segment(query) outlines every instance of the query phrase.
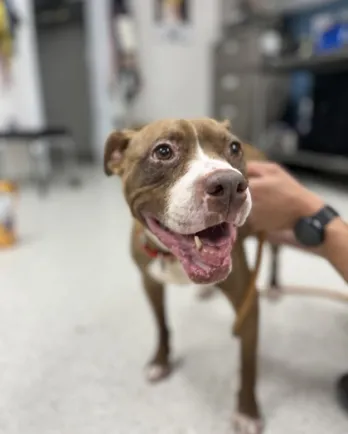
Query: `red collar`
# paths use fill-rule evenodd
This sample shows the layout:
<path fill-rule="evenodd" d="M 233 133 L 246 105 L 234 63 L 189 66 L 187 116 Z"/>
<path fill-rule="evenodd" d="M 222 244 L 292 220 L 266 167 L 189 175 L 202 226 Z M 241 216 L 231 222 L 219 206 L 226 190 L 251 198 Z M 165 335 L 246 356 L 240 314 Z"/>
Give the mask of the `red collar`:
<path fill-rule="evenodd" d="M 175 259 L 174 255 L 170 252 L 164 252 L 155 248 L 150 247 L 145 240 L 145 243 L 142 244 L 142 247 L 145 252 L 149 257 L 154 258 L 160 257 L 164 259 L 173 260 Z"/>

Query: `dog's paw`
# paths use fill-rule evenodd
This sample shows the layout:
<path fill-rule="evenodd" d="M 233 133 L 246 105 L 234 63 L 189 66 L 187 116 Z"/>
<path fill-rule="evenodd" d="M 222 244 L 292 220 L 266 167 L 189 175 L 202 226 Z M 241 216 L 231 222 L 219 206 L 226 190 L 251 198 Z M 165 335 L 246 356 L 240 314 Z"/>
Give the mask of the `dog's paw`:
<path fill-rule="evenodd" d="M 264 292 L 266 293 L 264 293 L 267 299 L 272 302 L 277 302 L 282 298 L 283 294 L 282 288 L 278 287 L 271 287 Z"/>
<path fill-rule="evenodd" d="M 202 300 L 206 300 L 212 298 L 216 293 L 216 288 L 213 286 L 207 285 L 203 285 L 198 287 L 197 296 L 198 299 Z"/>
<path fill-rule="evenodd" d="M 263 424 L 261 420 L 259 419 L 254 419 L 244 414 L 240 413 L 236 413 L 233 418 L 234 433 L 237 434 L 261 434 L 263 431 Z"/>
<path fill-rule="evenodd" d="M 169 376 L 171 372 L 171 366 L 169 365 L 163 365 L 154 363 L 150 363 L 146 368 L 146 378 L 148 382 L 153 383 L 159 382 Z"/>

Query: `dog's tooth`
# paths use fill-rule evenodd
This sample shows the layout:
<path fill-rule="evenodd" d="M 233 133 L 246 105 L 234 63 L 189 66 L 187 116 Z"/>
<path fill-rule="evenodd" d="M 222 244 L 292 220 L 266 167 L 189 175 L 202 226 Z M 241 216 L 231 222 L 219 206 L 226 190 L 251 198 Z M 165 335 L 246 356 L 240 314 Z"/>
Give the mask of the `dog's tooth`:
<path fill-rule="evenodd" d="M 203 246 L 203 245 L 200 239 L 196 234 L 194 237 L 194 240 L 197 248 L 197 250 L 201 250 Z"/>

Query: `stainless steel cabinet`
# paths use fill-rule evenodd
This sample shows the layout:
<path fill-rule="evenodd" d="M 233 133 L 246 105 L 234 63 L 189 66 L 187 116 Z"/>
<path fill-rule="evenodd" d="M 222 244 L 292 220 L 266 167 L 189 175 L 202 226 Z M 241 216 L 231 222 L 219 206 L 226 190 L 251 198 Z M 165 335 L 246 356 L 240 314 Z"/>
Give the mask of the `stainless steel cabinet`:
<path fill-rule="evenodd" d="M 231 121 L 234 131 L 245 140 L 256 142 L 260 136 L 265 125 L 279 116 L 279 110 L 286 94 L 286 88 L 284 80 L 262 75 L 262 57 L 260 41 L 263 31 L 262 26 L 250 25 L 228 27 L 224 28 L 222 40 L 216 45 L 213 55 L 213 116 L 219 119 L 227 118 Z"/>

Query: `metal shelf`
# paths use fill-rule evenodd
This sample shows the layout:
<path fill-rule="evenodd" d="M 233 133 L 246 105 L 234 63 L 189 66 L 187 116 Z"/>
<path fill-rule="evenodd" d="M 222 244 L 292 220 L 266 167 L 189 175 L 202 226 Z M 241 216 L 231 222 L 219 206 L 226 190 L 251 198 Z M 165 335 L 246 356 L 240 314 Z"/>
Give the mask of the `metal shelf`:
<path fill-rule="evenodd" d="M 287 74 L 298 71 L 305 71 L 317 74 L 327 74 L 348 71 L 348 48 L 320 55 L 314 55 L 306 58 L 302 58 L 297 56 L 287 57 L 264 61 L 263 69 L 265 73 L 278 74 Z M 293 154 L 276 151 L 269 152 L 270 158 L 280 163 L 291 164 L 299 167 L 316 169 L 325 172 L 348 176 L 348 158 L 342 155 L 330 154 L 326 154 L 311 151 L 300 150 Z"/>
<path fill-rule="evenodd" d="M 299 71 L 305 71 L 317 74 L 327 74 L 348 71 L 348 47 L 323 54 L 304 57 L 296 55 L 287 56 L 282 58 L 265 59 L 261 65 L 252 65 L 244 70 L 251 72 L 259 72 L 272 75 L 281 74 L 288 74 Z M 291 164 L 295 166 L 306 168 L 311 168 L 325 172 L 333 172 L 337 174 L 348 176 L 348 157 L 339 155 L 318 153 L 314 151 L 306 151 L 300 150 L 293 154 L 290 154 L 279 151 L 272 151 L 267 154 L 269 158 L 280 163 Z M 243 25 L 252 24 L 263 24 L 271 21 L 276 22 L 285 18 L 316 10 L 322 5 L 307 5 L 270 13 L 255 13 L 249 14 L 246 19 L 227 27 L 229 31 L 239 31 Z M 265 128 L 264 113 L 266 113 L 267 105 L 266 101 L 258 101 L 258 111 L 253 123 L 258 125 L 262 124 Z M 336 0 L 332 0 L 332 4 L 336 3 Z"/>
<path fill-rule="evenodd" d="M 333 73 L 337 71 L 342 72 L 348 70 L 348 48 L 335 51 L 326 54 L 316 55 L 304 58 L 297 56 L 292 56 L 281 58 L 266 60 L 264 61 L 263 68 L 265 72 L 274 73 L 288 73 L 303 70 L 315 73 L 326 74 Z"/>
<path fill-rule="evenodd" d="M 294 7 L 280 7 L 279 9 L 275 8 L 251 8 L 239 21 L 227 23 L 225 26 L 231 30 L 235 29 L 236 30 L 246 25 L 265 25 L 274 24 L 281 21 L 285 18 L 294 17 L 302 14 L 309 13 L 314 13 L 318 10 L 320 10 L 323 6 L 327 6 L 328 4 L 335 5 L 335 3 L 339 3 L 339 0 L 331 0 L 328 2 L 323 2 L 316 4 L 298 5 Z"/>
<path fill-rule="evenodd" d="M 331 0 L 327 1 L 323 1 L 312 4 L 307 4 L 303 5 L 299 4 L 298 5 L 294 7 L 290 7 L 288 6 L 278 12 L 284 16 L 294 16 L 303 14 L 308 13 L 315 13 L 322 8 L 328 6 L 335 6 L 335 4 L 339 4 L 339 0 Z"/>
<path fill-rule="evenodd" d="M 276 151 L 272 151 L 268 152 L 268 157 L 277 162 L 285 164 L 292 164 L 300 167 L 309 168 L 307 167 L 326 172 L 333 172 L 340 175 L 348 176 L 348 157 L 337 155 L 318 153 L 314 151 L 304 151 L 300 150 L 293 154 Z"/>

